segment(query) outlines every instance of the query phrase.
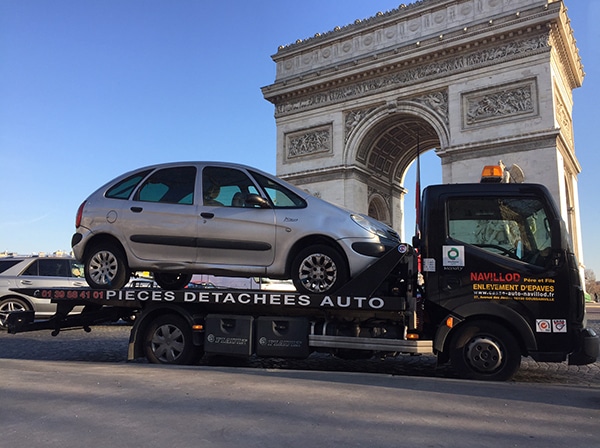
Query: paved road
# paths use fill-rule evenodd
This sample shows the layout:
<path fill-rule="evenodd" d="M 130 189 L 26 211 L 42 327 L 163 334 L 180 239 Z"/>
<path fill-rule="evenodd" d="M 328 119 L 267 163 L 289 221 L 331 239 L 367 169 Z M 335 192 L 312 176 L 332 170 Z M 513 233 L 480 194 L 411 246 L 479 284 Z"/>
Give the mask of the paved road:
<path fill-rule="evenodd" d="M 205 359 L 200 367 L 157 366 L 141 361 L 126 364 L 128 325 L 97 326 L 90 334 L 79 331 L 64 332 L 53 338 L 48 331 L 16 335 L 0 334 L 0 420 L 3 427 L 0 445 L 13 448 L 74 448 L 84 446 L 145 447 L 286 447 L 327 446 L 360 447 L 537 447 L 560 446 L 585 447 L 600 446 L 600 363 L 580 367 L 525 361 L 514 380 L 503 384 L 457 380 L 449 368 L 436 369 L 433 357 L 402 357 L 392 360 L 343 361 L 321 356 L 304 361 L 252 360 L 240 366 L 225 366 L 223 360 Z M 600 326 L 600 305 L 590 307 L 591 327 Z"/>
<path fill-rule="evenodd" d="M 56 337 L 52 337 L 49 330 L 13 335 L 0 331 L 0 358 L 64 361 L 109 362 L 127 362 L 127 346 L 130 326 L 122 324 L 93 327 L 91 334 L 81 330 L 63 331 Z M 204 358 L 200 364 L 207 366 L 226 366 L 285 369 L 290 370 L 337 371 L 405 375 L 436 378 L 457 378 L 448 366 L 437 368 L 434 356 L 403 356 L 384 360 L 374 359 L 354 361 L 342 360 L 318 354 L 306 360 L 259 359 L 243 360 L 216 358 Z M 513 381 L 520 383 L 543 383 L 566 384 L 600 387 L 600 361 L 587 366 L 569 366 L 564 363 L 538 363 L 528 358 L 524 358 L 520 369 Z M 600 334 L 600 304 L 588 305 L 588 324 Z"/>
<path fill-rule="evenodd" d="M 52 337 L 49 330 L 11 335 L 0 331 L 0 358 L 65 361 L 108 362 L 126 362 L 128 336 L 131 327 L 125 324 L 95 326 L 90 334 L 81 330 L 63 331 L 56 337 Z M 437 367 L 434 356 L 403 356 L 383 360 L 375 359 L 352 361 L 342 360 L 318 354 L 306 360 L 259 359 L 243 360 L 216 358 L 204 358 L 200 365 L 290 369 L 303 370 L 340 371 L 449 378 L 456 378 L 450 367 Z M 514 378 L 514 382 L 572 384 L 600 387 L 600 361 L 586 366 L 568 366 L 564 363 L 538 363 L 528 358 L 524 358 L 520 370 Z M 600 334 L 600 304 L 588 305 L 588 324 Z"/>

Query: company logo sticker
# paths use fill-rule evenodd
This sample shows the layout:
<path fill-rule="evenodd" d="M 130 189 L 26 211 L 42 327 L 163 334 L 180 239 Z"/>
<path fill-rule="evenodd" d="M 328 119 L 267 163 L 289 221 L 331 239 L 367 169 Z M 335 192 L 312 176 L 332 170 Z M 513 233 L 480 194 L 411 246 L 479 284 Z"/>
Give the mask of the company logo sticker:
<path fill-rule="evenodd" d="M 443 266 L 445 267 L 449 266 L 454 267 L 465 267 L 464 246 L 454 246 L 444 245 L 442 248 L 443 262 Z"/>
<path fill-rule="evenodd" d="M 553 319 L 552 322 L 552 331 L 555 333 L 566 333 L 567 331 L 567 323 L 565 319 Z"/>
<path fill-rule="evenodd" d="M 537 319 L 536 322 L 536 332 L 541 333 L 551 333 L 552 331 L 551 321 L 548 319 Z"/>

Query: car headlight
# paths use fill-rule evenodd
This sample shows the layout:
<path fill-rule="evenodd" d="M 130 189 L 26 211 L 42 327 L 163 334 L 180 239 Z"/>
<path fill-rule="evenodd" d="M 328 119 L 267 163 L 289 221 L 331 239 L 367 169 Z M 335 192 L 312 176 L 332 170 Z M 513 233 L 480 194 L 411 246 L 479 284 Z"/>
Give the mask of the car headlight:
<path fill-rule="evenodd" d="M 354 222 L 366 230 L 383 238 L 395 240 L 398 240 L 398 234 L 392 229 L 388 226 L 376 220 L 365 215 L 352 214 L 351 217 Z"/>

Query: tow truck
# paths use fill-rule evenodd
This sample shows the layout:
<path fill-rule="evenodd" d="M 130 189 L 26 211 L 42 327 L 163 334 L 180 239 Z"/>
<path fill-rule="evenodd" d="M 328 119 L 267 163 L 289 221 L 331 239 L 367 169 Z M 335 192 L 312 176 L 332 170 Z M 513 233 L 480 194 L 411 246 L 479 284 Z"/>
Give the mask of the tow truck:
<path fill-rule="evenodd" d="M 92 326 L 137 314 L 129 339 L 128 360 L 146 357 L 149 362 L 167 364 L 196 364 L 204 354 L 251 357 L 305 358 L 318 351 L 342 357 L 394 356 L 400 354 L 435 354 L 439 364 L 450 363 L 459 376 L 470 379 L 503 381 L 514 377 L 524 355 L 540 362 L 567 362 L 573 366 L 596 362 L 600 340 L 593 330 L 586 327 L 584 292 L 577 262 L 565 226 L 549 191 L 543 185 L 500 182 L 504 174 L 500 166 L 485 167 L 481 183 L 430 186 L 424 189 L 417 219 L 419 231 L 410 244 L 399 244 L 332 294 L 302 294 L 291 291 L 224 289 L 190 289 L 173 291 L 147 288 L 112 290 L 76 289 L 19 289 L 21 293 L 47 298 L 58 304 L 56 314 L 48 320 L 35 321 L 33 311 L 12 312 L 6 321 L 10 333 L 50 329 L 55 337 L 62 329 L 81 328 L 89 332 Z M 81 315 L 68 315 L 73 307 L 85 305 Z"/>

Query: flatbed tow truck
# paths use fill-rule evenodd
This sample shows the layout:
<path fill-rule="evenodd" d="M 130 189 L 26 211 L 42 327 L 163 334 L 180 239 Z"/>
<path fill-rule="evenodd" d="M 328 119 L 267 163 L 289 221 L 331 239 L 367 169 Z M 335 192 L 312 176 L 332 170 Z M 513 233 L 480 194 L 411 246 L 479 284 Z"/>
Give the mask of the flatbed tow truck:
<path fill-rule="evenodd" d="M 565 227 L 547 188 L 535 184 L 483 183 L 429 186 L 424 190 L 419 219 L 421 235 L 414 238 L 412 245 L 399 244 L 332 294 L 301 294 L 297 292 L 229 289 L 189 289 L 173 291 L 147 288 L 112 290 L 76 289 L 19 289 L 21 293 L 47 298 L 57 303 L 57 313 L 49 320 L 35 321 L 33 311 L 11 312 L 6 322 L 10 333 L 49 329 L 56 337 L 63 328 L 82 328 L 89 332 L 92 326 L 138 313 L 130 334 L 128 360 L 145 357 L 152 363 L 175 364 L 196 364 L 205 353 L 246 357 L 305 358 L 314 352 L 326 352 L 345 358 L 392 356 L 399 354 L 435 354 L 440 364 L 449 362 L 461 377 L 482 380 L 508 380 L 517 372 L 523 355 L 541 362 L 564 362 L 577 366 L 597 361 L 600 338 L 586 326 L 584 293 L 578 267 Z M 80 315 L 68 315 L 74 306 L 86 306 Z"/>

